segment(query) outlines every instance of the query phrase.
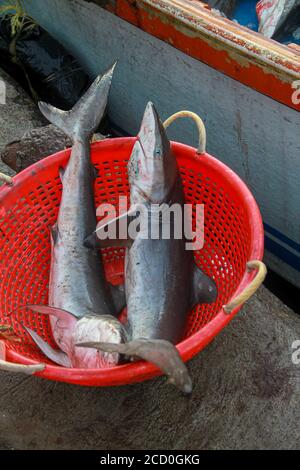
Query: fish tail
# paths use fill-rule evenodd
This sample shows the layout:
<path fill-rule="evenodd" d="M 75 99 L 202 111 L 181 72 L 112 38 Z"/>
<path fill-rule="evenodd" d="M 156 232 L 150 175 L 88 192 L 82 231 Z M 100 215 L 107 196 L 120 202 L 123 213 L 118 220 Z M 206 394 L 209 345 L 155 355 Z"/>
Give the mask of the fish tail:
<path fill-rule="evenodd" d="M 89 88 L 70 111 L 64 111 L 44 102 L 39 102 L 39 108 L 42 113 L 50 122 L 58 127 L 68 135 L 73 141 L 82 140 L 86 138 L 90 138 L 98 127 L 105 111 L 114 70 L 116 62 L 102 75 L 97 76 L 97 77 Z"/>
<path fill-rule="evenodd" d="M 169 378 L 169 382 L 176 386 L 178 388 L 186 395 L 192 394 L 192 382 L 187 368 L 181 358 L 177 349 L 171 342 L 163 340 L 141 338 L 130 342 L 117 344 L 113 343 L 94 342 L 80 343 L 76 346 L 83 347 L 93 348 L 110 353 L 116 353 L 135 358 L 140 358 L 151 362 L 164 372 Z"/>

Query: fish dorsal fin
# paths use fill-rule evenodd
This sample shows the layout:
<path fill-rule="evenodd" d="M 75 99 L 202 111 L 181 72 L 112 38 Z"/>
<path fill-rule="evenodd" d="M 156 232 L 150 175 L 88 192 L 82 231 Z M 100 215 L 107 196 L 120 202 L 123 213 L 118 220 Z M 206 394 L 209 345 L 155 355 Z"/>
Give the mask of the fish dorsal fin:
<path fill-rule="evenodd" d="M 40 350 L 44 353 L 47 358 L 59 365 L 70 368 L 72 365 L 70 360 L 66 354 L 62 351 L 58 350 L 55 350 L 46 342 L 35 332 L 29 328 L 25 326 L 24 327 Z"/>
<path fill-rule="evenodd" d="M 133 242 L 131 239 L 118 239 L 112 240 L 108 238 L 104 240 L 99 239 L 94 231 L 93 233 L 84 240 L 84 246 L 89 249 L 98 250 L 106 248 L 115 247 L 130 248 Z"/>
<path fill-rule="evenodd" d="M 198 304 L 208 303 L 209 304 L 215 302 L 217 298 L 217 288 L 215 282 L 200 269 L 195 262 L 194 268 L 192 284 L 192 288 L 191 305 L 192 307 Z"/>
<path fill-rule="evenodd" d="M 182 360 L 178 351 L 173 344 L 168 341 L 162 340 L 140 338 L 127 343 L 116 344 L 114 343 L 103 343 L 91 342 L 78 344 L 75 346 L 93 348 L 110 353 L 117 353 L 136 358 L 140 358 L 148 361 L 154 364 L 164 372 L 169 378 L 169 382 L 176 386 L 178 388 L 185 394 L 190 394 L 192 391 L 192 383 L 186 366 Z"/>

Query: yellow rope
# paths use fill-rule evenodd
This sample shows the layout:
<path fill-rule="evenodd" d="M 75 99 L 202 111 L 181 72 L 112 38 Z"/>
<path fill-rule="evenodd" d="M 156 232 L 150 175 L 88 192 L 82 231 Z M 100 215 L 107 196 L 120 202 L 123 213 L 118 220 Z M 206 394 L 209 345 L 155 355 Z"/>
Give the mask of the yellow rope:
<path fill-rule="evenodd" d="M 199 134 L 199 140 L 197 152 L 198 154 L 202 154 L 206 152 L 206 131 L 205 126 L 202 120 L 196 113 L 189 111 L 184 110 L 176 113 L 169 117 L 163 124 L 165 128 L 166 128 L 177 119 L 180 118 L 185 118 L 187 117 L 193 119 L 197 126 Z"/>
<path fill-rule="evenodd" d="M 0 181 L 4 181 L 3 182 L 8 184 L 11 185 L 13 184 L 13 179 L 11 177 L 0 172 Z"/>
<path fill-rule="evenodd" d="M 4 371 L 16 373 L 23 373 L 27 375 L 32 375 L 45 369 L 45 365 L 43 364 L 31 365 L 25 365 L 14 363 L 9 362 L 1 360 L 0 361 L 0 371 L 2 370 Z"/>
<path fill-rule="evenodd" d="M 223 306 L 225 313 L 229 314 L 236 308 L 247 301 L 250 297 L 254 295 L 254 294 L 261 285 L 266 277 L 267 271 L 266 265 L 262 261 L 254 260 L 247 263 L 247 267 L 248 271 L 256 269 L 259 271 L 253 281 L 247 286 L 243 292 L 230 302 L 227 305 Z"/>

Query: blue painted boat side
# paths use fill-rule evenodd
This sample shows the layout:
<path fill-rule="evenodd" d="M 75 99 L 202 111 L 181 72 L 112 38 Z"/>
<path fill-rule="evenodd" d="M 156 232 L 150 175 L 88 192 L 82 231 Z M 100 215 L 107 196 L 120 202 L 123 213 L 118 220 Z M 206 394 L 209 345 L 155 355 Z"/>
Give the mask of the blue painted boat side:
<path fill-rule="evenodd" d="M 299 254 L 295 254 L 282 244 L 266 235 L 265 238 L 265 248 L 280 259 L 284 261 L 284 262 L 292 267 L 296 270 L 300 272 L 300 258 Z"/>

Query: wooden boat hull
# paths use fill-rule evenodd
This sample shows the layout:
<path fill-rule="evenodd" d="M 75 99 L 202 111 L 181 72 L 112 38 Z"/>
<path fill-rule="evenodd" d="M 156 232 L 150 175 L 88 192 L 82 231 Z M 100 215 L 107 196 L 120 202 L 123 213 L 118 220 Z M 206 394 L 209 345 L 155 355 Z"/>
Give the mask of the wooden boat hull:
<path fill-rule="evenodd" d="M 216 18 L 210 28 L 205 29 L 209 24 L 208 11 L 204 9 L 204 17 L 192 30 L 195 2 L 172 1 L 173 6 L 183 2 L 187 5 L 185 15 L 172 10 L 162 13 L 168 4 L 168 0 L 158 0 L 130 2 L 87 2 L 83 0 L 43 0 L 29 0 L 25 3 L 30 14 L 75 55 L 92 75 L 99 73 L 118 59 L 109 106 L 109 115 L 116 126 L 129 134 L 136 134 L 146 102 L 151 98 L 164 118 L 181 109 L 188 109 L 200 114 L 205 121 L 208 133 L 208 151 L 227 164 L 245 180 L 258 201 L 264 218 L 266 234 L 266 260 L 270 267 L 300 288 L 300 194 L 299 187 L 300 165 L 300 122 L 299 103 L 293 102 L 292 97 L 295 92 L 291 85 L 300 78 L 300 56 L 298 52 L 259 37 L 242 28 L 238 38 L 234 35 L 234 27 L 229 21 Z M 196 132 L 191 122 L 181 121 L 170 128 L 169 135 L 172 139 L 196 145 Z"/>

